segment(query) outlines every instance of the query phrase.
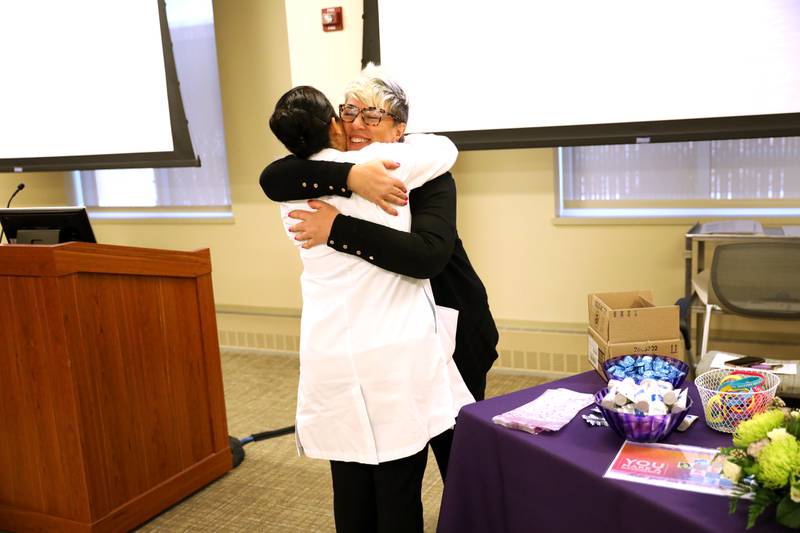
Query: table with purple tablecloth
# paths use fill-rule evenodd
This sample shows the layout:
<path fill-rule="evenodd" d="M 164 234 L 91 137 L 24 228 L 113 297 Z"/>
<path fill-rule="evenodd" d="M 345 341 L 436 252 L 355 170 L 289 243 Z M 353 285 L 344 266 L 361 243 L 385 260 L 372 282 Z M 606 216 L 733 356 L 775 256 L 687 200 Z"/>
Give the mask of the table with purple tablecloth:
<path fill-rule="evenodd" d="M 642 531 L 653 533 L 732 532 L 745 530 L 747 501 L 742 501 L 736 514 L 729 515 L 729 498 L 604 478 L 602 478 L 624 441 L 609 428 L 589 426 L 580 416 L 592 408 L 586 408 L 560 431 L 535 435 L 503 427 L 492 422 L 492 417 L 528 403 L 550 388 L 567 388 L 578 392 L 593 393 L 605 386 L 596 372 L 591 371 L 554 382 L 476 403 L 463 408 L 458 418 L 439 518 L 438 533 L 566 532 L 603 531 L 619 533 Z M 731 446 L 731 436 L 711 430 L 705 425 L 700 400 L 694 385 L 690 385 L 690 396 L 694 402 L 690 412 L 700 417 L 687 432 L 673 432 L 663 443 L 709 447 Z M 752 531 L 787 531 L 774 521 L 774 508 L 764 513 Z"/>

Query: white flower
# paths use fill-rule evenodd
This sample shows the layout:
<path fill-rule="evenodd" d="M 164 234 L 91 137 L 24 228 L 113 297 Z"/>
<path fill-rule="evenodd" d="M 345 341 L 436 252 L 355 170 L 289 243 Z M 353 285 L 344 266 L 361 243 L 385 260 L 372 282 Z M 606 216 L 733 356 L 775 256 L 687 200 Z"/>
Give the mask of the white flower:
<path fill-rule="evenodd" d="M 748 455 L 754 458 L 758 458 L 762 449 L 771 441 L 767 438 L 764 438 L 752 443 L 748 446 L 746 450 Z"/>
<path fill-rule="evenodd" d="M 785 427 L 780 427 L 772 430 L 767 433 L 767 437 L 772 441 L 779 440 L 791 436 L 787 431 Z"/>
<path fill-rule="evenodd" d="M 723 476 L 728 479 L 735 483 L 739 481 L 742 473 L 742 468 L 738 465 L 726 459 L 723 465 L 722 472 Z"/>

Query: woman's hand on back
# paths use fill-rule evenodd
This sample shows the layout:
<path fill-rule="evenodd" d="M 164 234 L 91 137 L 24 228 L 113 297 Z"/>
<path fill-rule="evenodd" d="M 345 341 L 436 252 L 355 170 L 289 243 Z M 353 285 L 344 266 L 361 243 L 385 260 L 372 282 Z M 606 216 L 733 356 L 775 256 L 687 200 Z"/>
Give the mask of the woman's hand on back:
<path fill-rule="evenodd" d="M 391 204 L 402 206 L 407 204 L 407 189 L 403 182 L 390 176 L 388 170 L 399 168 L 399 163 L 387 160 L 373 160 L 366 163 L 354 165 L 348 174 L 347 185 L 349 189 L 369 201 L 374 203 L 390 215 L 397 216 L 397 212 Z"/>
<path fill-rule="evenodd" d="M 318 200 L 309 200 L 308 204 L 314 211 L 295 210 L 289 213 L 290 218 L 301 220 L 302 221 L 290 227 L 289 231 L 295 234 L 295 240 L 304 241 L 302 247 L 306 249 L 322 244 L 326 244 L 332 227 L 333 222 L 339 212 L 336 208 L 325 202 Z"/>

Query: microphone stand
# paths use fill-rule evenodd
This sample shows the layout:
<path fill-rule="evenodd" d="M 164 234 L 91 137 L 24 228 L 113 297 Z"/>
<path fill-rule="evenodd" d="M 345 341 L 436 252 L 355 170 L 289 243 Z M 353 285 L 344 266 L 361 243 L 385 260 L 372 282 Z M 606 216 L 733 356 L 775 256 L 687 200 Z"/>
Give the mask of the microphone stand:
<path fill-rule="evenodd" d="M 12 194 L 9 199 L 7 203 L 6 208 L 9 208 L 11 203 L 14 198 L 19 192 L 25 188 L 25 184 L 23 183 L 19 183 L 16 189 Z M 4 234 L 4 228 L 0 228 L 0 243 L 2 243 L 2 239 Z"/>

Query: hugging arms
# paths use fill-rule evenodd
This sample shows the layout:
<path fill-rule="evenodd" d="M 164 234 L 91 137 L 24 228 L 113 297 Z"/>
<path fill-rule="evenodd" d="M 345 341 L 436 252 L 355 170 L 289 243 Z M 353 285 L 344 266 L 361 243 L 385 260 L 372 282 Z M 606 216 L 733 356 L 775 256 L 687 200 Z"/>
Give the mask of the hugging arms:
<path fill-rule="evenodd" d="M 410 201 L 411 215 L 411 233 L 400 231 L 375 223 L 339 214 L 331 207 L 323 207 L 327 218 L 333 218 L 330 227 L 315 231 L 313 244 L 325 243 L 340 252 L 355 255 L 357 250 L 363 250 L 374 258 L 371 262 L 379 267 L 400 274 L 421 279 L 431 278 L 443 271 L 452 256 L 456 239 L 456 196 L 454 179 L 448 172 L 411 191 Z M 353 193 L 348 186 L 348 176 L 356 166 L 350 163 L 338 163 L 304 160 L 289 156 L 271 163 L 261 174 L 260 185 L 268 197 L 274 201 L 311 199 L 328 194 L 348 197 Z M 387 184 L 384 188 L 386 197 L 397 196 Z"/>

